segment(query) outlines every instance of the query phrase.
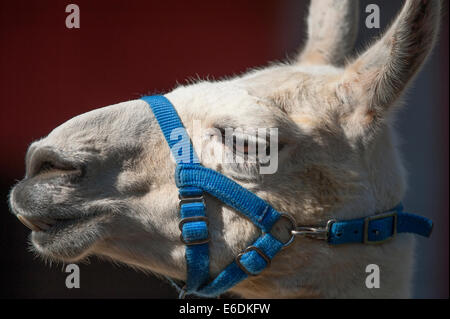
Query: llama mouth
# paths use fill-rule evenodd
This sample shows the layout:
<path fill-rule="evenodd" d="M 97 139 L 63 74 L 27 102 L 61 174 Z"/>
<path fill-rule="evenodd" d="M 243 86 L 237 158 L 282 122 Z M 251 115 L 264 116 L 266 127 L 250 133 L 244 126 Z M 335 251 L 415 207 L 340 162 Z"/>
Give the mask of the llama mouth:
<path fill-rule="evenodd" d="M 21 214 L 18 214 L 17 217 L 21 223 L 34 232 L 44 233 L 43 232 L 49 233 L 56 232 L 64 228 L 67 226 L 76 224 L 80 221 L 88 218 L 71 218 L 59 219 L 44 217 L 33 217 L 25 216 Z"/>
<path fill-rule="evenodd" d="M 103 237 L 102 226 L 109 221 L 108 214 L 96 213 L 75 218 L 53 219 L 52 221 L 45 219 L 45 223 L 39 217 L 32 217 L 20 218 L 28 228 L 33 230 L 30 235 L 30 243 L 32 248 L 38 255 L 57 260 L 67 262 L 74 262 L 83 258 L 88 253 L 91 246 Z"/>
<path fill-rule="evenodd" d="M 19 214 L 17 217 L 22 224 L 23 224 L 31 230 L 36 232 L 49 230 L 53 225 L 57 223 L 56 219 L 45 218 L 39 217 L 41 218 L 28 217 Z"/>

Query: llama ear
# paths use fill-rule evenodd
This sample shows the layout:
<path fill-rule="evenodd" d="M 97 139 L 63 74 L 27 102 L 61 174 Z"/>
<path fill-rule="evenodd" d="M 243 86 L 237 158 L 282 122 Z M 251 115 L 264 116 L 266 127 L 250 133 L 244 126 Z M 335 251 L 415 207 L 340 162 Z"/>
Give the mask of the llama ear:
<path fill-rule="evenodd" d="M 344 64 L 346 56 L 350 53 L 354 46 L 357 34 L 358 27 L 359 5 L 357 0 L 311 0 L 308 19 L 307 21 L 308 27 L 308 39 L 306 45 L 297 60 L 298 63 L 307 64 L 325 64 L 340 65 Z"/>
<path fill-rule="evenodd" d="M 407 0 L 400 14 L 382 38 L 373 45 L 353 62 L 347 66 L 338 86 L 337 92 L 340 99 L 354 105 L 356 111 L 351 118 L 356 122 L 363 123 L 369 126 L 375 119 L 386 118 L 386 112 L 396 101 L 423 64 L 432 49 L 437 37 L 440 21 L 440 10 L 441 4 L 440 0 Z"/>

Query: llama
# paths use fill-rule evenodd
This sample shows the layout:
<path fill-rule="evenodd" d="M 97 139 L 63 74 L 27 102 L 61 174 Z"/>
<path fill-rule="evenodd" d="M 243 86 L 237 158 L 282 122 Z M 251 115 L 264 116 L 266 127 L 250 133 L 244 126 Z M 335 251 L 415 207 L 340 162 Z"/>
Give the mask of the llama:
<path fill-rule="evenodd" d="M 203 130 L 245 127 L 279 128 L 278 171 L 263 176 L 258 173 L 257 164 L 239 165 L 223 164 L 210 153 L 200 156 L 208 159 L 203 165 L 227 176 L 263 199 L 280 212 L 289 212 L 300 225 L 322 225 L 329 219 L 344 220 L 364 217 L 389 210 L 403 199 L 406 184 L 404 168 L 396 145 L 396 136 L 392 126 L 395 110 L 399 108 L 402 94 L 422 66 L 434 45 L 439 28 L 440 0 L 407 0 L 397 18 L 383 36 L 360 55 L 352 59 L 348 57 L 356 37 L 359 4 L 353 0 L 312 0 L 308 20 L 308 39 L 304 48 L 295 60 L 252 71 L 246 74 L 222 81 L 204 81 L 176 88 L 164 96 L 172 103 L 188 131 L 192 133 L 194 121 L 199 120 Z M 77 262 L 91 255 L 97 255 L 179 280 L 186 280 L 185 246 L 179 239 L 178 191 L 174 179 L 175 164 L 154 115 L 143 100 L 134 100 L 94 110 L 73 118 L 55 129 L 46 137 L 31 144 L 26 154 L 26 177 L 11 190 L 9 201 L 12 212 L 31 230 L 31 242 L 35 251 L 44 258 L 68 262 Z M 354 244 L 335 246 L 307 237 L 299 237 L 287 248 L 281 251 L 260 275 L 249 277 L 229 290 L 244 298 L 404 298 L 410 296 L 414 245 L 413 235 L 401 234 L 381 245 Z M 260 231 L 247 219 L 214 197 L 205 194 L 210 234 L 210 275 L 215 276 L 260 235 Z M 365 268 L 370 264 L 377 264 L 382 272 L 380 289 L 367 289 Z M 225 148 L 220 139 L 206 139 L 192 135 L 191 139 L 195 150 L 205 150 L 204 143 Z"/>

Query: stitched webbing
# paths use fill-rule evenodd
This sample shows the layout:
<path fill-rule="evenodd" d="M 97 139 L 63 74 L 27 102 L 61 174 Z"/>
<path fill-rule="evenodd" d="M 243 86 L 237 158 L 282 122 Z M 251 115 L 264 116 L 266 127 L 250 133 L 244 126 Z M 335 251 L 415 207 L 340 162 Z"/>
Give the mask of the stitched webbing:
<path fill-rule="evenodd" d="M 199 163 L 199 162 L 192 145 L 189 137 L 176 111 L 168 99 L 163 96 L 156 95 L 154 96 L 147 96 L 140 98 L 143 100 L 151 107 L 153 113 L 159 124 L 165 138 L 170 148 L 172 154 L 177 164 L 180 163 Z"/>
<path fill-rule="evenodd" d="M 269 232 L 274 223 L 280 218 L 280 214 L 263 200 L 235 182 L 216 172 L 200 165 L 188 136 L 178 115 L 170 102 L 164 96 L 148 96 L 142 98 L 151 108 L 158 122 L 177 164 L 175 177 L 181 196 L 197 196 L 201 190 L 205 191 L 244 214 L 265 232 Z M 264 257 L 254 250 L 243 253 L 239 260 L 241 267 L 234 261 L 213 280 L 202 288 L 199 287 L 206 282 L 209 276 L 209 248 L 207 243 L 198 245 L 186 246 L 186 259 L 188 271 L 186 292 L 202 296 L 218 296 L 251 274 L 259 274 L 267 265 L 266 258 L 272 259 L 277 252 L 282 248 L 283 244 L 269 234 L 263 234 L 252 246 L 260 249 Z M 207 225 L 205 221 L 192 221 L 182 225 L 182 239 L 188 243 L 203 239 L 208 236 Z M 193 217 L 204 217 L 204 205 L 197 203 L 182 204 L 180 211 L 182 218 Z M 186 150 L 189 150 L 188 155 L 184 154 Z"/>
<path fill-rule="evenodd" d="M 269 232 L 275 222 L 280 218 L 280 214 L 266 202 L 245 188 L 221 174 L 215 171 L 200 165 L 195 165 L 183 164 L 176 167 L 176 183 L 178 187 L 183 187 L 192 186 L 199 187 L 213 196 L 247 216 L 251 221 L 265 232 Z"/>
<path fill-rule="evenodd" d="M 199 165 L 197 157 L 194 151 L 189 137 L 176 111 L 168 99 L 162 96 L 147 96 L 142 98 L 151 108 L 156 119 L 170 148 L 172 154 L 177 164 L 182 163 L 191 163 L 191 165 Z M 201 242 L 209 237 L 207 224 L 205 221 L 195 220 L 184 223 L 181 230 L 182 239 L 186 242 L 185 255 L 187 266 L 187 280 L 185 288 L 186 292 L 194 292 L 209 279 L 209 243 L 191 244 L 197 242 Z M 206 217 L 204 203 L 185 203 L 181 205 L 180 210 L 181 219 L 196 217 Z M 181 196 L 202 196 L 202 190 L 194 187 L 182 187 L 178 189 Z"/>
<path fill-rule="evenodd" d="M 335 222 L 331 227 L 328 240 L 329 244 L 364 243 L 375 243 L 382 242 L 390 238 L 397 233 L 412 233 L 427 237 L 431 235 L 433 224 L 431 220 L 421 216 L 403 212 L 403 207 L 401 204 L 393 209 L 382 214 L 374 215 L 364 218 L 349 220 Z"/>

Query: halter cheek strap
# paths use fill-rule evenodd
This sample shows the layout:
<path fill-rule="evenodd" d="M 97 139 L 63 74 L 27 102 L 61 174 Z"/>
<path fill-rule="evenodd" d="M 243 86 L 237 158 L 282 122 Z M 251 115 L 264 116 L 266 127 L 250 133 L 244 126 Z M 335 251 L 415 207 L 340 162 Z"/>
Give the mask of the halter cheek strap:
<path fill-rule="evenodd" d="M 269 265 L 271 260 L 285 245 L 269 234 L 273 225 L 282 215 L 260 198 L 238 184 L 219 173 L 200 165 L 183 125 L 171 103 L 164 96 L 150 96 L 141 98 L 150 105 L 150 106 L 168 143 L 177 164 L 175 175 L 176 184 L 179 190 L 181 222 L 180 220 L 181 241 L 186 244 L 187 280 L 184 290 L 188 293 L 209 297 L 220 295 L 239 282 L 251 275 L 256 275 Z M 206 192 L 246 215 L 252 222 L 262 230 L 263 235 L 237 257 L 235 261 L 223 270 L 215 279 L 208 283 L 209 277 L 209 246 L 208 220 L 205 214 L 205 203 L 202 192 Z"/>
<path fill-rule="evenodd" d="M 369 244 L 380 243 L 392 238 L 398 233 L 407 232 L 414 233 L 427 237 L 431 234 L 432 222 L 423 217 L 403 212 L 403 207 L 399 205 L 388 212 L 359 219 L 340 221 L 330 220 L 325 227 L 313 227 L 297 226 L 294 218 L 288 214 L 279 212 L 259 197 L 227 177 L 200 164 L 186 131 L 178 115 L 170 101 L 163 96 L 146 96 L 141 98 L 149 105 L 155 116 L 177 164 L 175 174 L 176 185 L 179 189 L 180 207 L 180 240 L 186 245 L 187 281 L 182 294 L 193 294 L 205 297 L 214 297 L 223 293 L 249 276 L 256 276 L 267 267 L 278 252 L 292 243 L 296 235 L 325 240 L 330 244 L 361 243 Z M 262 235 L 250 246 L 243 251 L 215 278 L 211 280 L 209 273 L 209 244 L 208 220 L 205 211 L 204 191 L 246 216 L 262 231 Z M 282 242 L 269 233 L 274 225 L 280 218 L 285 218 L 291 223 L 290 238 L 287 242 Z"/>

